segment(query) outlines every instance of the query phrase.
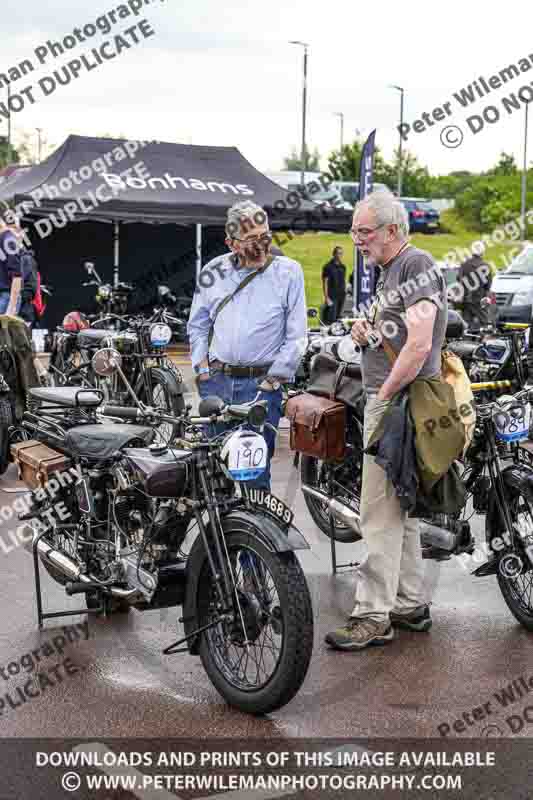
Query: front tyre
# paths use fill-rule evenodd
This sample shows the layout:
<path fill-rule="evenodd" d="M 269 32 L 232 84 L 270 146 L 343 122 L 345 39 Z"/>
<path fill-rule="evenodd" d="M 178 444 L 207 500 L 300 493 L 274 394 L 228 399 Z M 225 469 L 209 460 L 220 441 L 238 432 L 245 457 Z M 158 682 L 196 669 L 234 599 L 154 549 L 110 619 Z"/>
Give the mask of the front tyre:
<path fill-rule="evenodd" d="M 515 576 L 503 574 L 500 568 L 500 564 L 505 555 L 509 553 L 508 549 L 502 552 L 497 575 L 498 584 L 505 602 L 511 612 L 520 624 L 529 631 L 533 631 L 533 571 L 522 539 L 518 539 L 516 553 L 522 562 L 523 568 L 521 572 Z M 517 494 L 512 496 L 508 495 L 509 510 L 513 524 L 518 530 L 532 531 L 533 527 L 533 508 L 526 498 Z M 504 532 L 504 526 L 500 515 L 495 509 L 491 522 L 491 537 L 498 536 Z"/>
<path fill-rule="evenodd" d="M 141 399 L 148 404 L 171 416 L 179 416 L 184 412 L 185 406 L 182 391 L 182 386 L 172 371 L 159 368 L 153 368 L 150 373 L 151 397 L 145 396 L 147 391 L 143 390 Z M 178 423 L 174 424 L 164 422 L 157 426 L 157 430 L 165 442 L 169 442 L 180 434 L 182 426 Z"/>
<path fill-rule="evenodd" d="M 216 689 L 230 705 L 246 713 L 265 714 L 281 708 L 293 698 L 305 679 L 313 648 L 313 617 L 311 600 L 305 576 L 293 552 L 273 553 L 252 535 L 238 530 L 225 535 L 229 558 L 235 577 L 231 612 L 202 634 L 199 651 L 204 668 Z M 216 588 L 206 556 L 201 569 L 198 591 L 199 622 L 202 627 L 218 619 Z"/>

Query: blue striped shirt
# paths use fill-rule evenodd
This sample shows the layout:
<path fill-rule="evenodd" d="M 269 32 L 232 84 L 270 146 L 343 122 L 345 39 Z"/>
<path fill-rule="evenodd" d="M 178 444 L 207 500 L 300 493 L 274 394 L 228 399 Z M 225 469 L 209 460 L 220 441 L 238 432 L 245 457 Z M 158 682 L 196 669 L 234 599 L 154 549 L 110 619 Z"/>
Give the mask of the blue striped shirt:
<path fill-rule="evenodd" d="M 307 314 L 303 273 L 300 264 L 284 256 L 276 256 L 268 269 L 243 288 L 222 310 L 216 320 L 209 357 L 234 366 L 249 366 L 272 363 L 268 374 L 287 380 L 293 379 L 307 342 Z M 207 357 L 210 322 L 217 307 L 226 296 L 232 293 L 249 273 L 248 269 L 235 267 L 229 253 L 211 261 L 202 269 L 194 297 L 188 324 L 193 368 Z"/>

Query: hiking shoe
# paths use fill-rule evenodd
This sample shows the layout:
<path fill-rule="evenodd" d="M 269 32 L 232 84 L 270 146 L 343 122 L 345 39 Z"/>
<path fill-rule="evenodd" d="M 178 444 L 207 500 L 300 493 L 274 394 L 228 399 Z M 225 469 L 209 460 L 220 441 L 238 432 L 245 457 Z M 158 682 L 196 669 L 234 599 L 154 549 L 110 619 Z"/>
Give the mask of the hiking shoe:
<path fill-rule="evenodd" d="M 393 640 L 394 636 L 394 632 L 389 621 L 378 622 L 371 619 L 350 617 L 344 627 L 335 630 L 327 634 L 324 641 L 333 648 L 343 650 L 359 650 L 370 646 L 383 645 Z"/>
<path fill-rule="evenodd" d="M 390 621 L 393 626 L 416 632 L 428 632 L 432 626 L 432 620 L 430 614 L 429 606 L 428 605 L 415 609 L 407 614 L 401 614 L 390 611 Z"/>

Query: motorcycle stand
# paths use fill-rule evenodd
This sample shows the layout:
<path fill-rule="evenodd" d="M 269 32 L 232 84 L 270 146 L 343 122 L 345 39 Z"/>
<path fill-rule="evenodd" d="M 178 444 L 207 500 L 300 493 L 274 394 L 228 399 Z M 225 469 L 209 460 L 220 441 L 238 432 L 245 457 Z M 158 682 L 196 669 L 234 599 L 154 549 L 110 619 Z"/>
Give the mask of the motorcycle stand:
<path fill-rule="evenodd" d="M 34 566 L 35 583 L 38 624 L 39 629 L 43 630 L 43 622 L 45 619 L 61 617 L 101 613 L 105 609 L 102 607 L 91 609 L 86 608 L 74 610 L 66 610 L 58 612 L 43 612 L 42 597 L 40 577 L 39 561 L 38 557 L 37 546 L 40 539 L 46 532 L 46 530 L 41 532 L 38 536 L 33 539 L 32 544 L 32 550 Z"/>
<path fill-rule="evenodd" d="M 328 514 L 329 518 L 330 534 L 331 555 L 332 571 L 333 575 L 337 574 L 338 570 L 343 569 L 356 569 L 360 564 L 360 562 L 349 562 L 341 564 L 337 564 L 336 544 L 335 533 L 335 520 L 333 512 L 329 509 Z M 328 496 L 333 498 L 333 480 L 331 471 L 330 469 L 328 476 Z"/>
<path fill-rule="evenodd" d="M 162 652 L 165 655 L 171 655 L 185 653 L 190 653 L 189 647 L 178 649 L 183 644 L 189 640 L 197 636 L 204 631 L 213 627 L 219 623 L 222 619 L 218 618 L 217 619 L 200 628 L 199 628 L 192 633 L 178 640 L 165 648 Z M 181 618 L 179 622 L 183 622 L 183 618 Z"/>

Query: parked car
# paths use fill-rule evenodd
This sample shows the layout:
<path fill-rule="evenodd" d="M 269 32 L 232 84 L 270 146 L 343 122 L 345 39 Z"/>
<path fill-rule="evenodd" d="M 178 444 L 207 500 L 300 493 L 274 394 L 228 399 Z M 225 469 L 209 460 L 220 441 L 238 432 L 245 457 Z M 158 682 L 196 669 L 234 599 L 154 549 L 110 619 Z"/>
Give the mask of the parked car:
<path fill-rule="evenodd" d="M 409 223 L 411 232 L 421 232 L 434 233 L 440 228 L 440 216 L 438 211 L 432 206 L 431 201 L 417 198 L 408 198 L 402 197 L 400 199 L 409 214 Z"/>
<path fill-rule="evenodd" d="M 350 208 L 354 208 L 355 205 L 359 198 L 359 182 L 339 181 L 335 181 L 330 185 L 340 193 L 344 201 L 349 204 Z M 373 183 L 373 191 L 379 191 L 381 190 L 390 191 L 386 185 L 381 183 Z"/>
<path fill-rule="evenodd" d="M 497 273 L 492 282 L 491 293 L 499 312 L 505 308 L 507 314 L 511 307 L 517 308 L 533 305 L 533 244 L 528 242 L 518 256 L 513 260 L 508 268 Z"/>

